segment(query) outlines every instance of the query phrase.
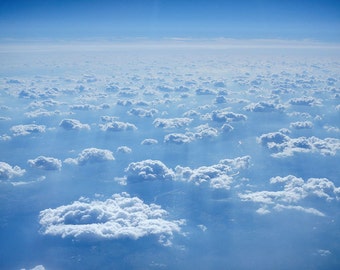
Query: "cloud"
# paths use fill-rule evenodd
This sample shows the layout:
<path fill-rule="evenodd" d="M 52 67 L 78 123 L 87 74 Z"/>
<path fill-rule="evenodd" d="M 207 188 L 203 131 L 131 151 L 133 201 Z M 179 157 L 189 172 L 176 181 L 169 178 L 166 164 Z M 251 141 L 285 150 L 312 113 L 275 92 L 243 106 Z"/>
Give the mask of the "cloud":
<path fill-rule="evenodd" d="M 40 212 L 39 218 L 39 222 L 41 226 L 41 233 L 45 235 L 51 235 L 65 237 L 72 237 L 80 239 L 84 238 L 107 239 L 113 239 L 126 238 L 137 239 L 151 235 L 157 235 L 163 239 L 172 237 L 174 233 L 179 233 L 185 220 L 168 220 L 164 218 L 168 215 L 168 212 L 162 209 L 159 205 L 153 204 L 145 204 L 142 200 L 137 197 L 132 197 L 126 192 L 119 194 L 115 194 L 110 198 L 104 201 L 95 200 L 91 200 L 87 198 L 82 198 L 68 205 L 64 205 L 53 209 L 46 209 Z"/>
<path fill-rule="evenodd" d="M 73 110 L 87 111 L 91 110 L 96 109 L 96 106 L 88 104 L 76 104 L 74 105 L 70 105 L 70 109 Z"/>
<path fill-rule="evenodd" d="M 283 105 L 274 103 L 272 102 L 266 102 L 262 101 L 257 103 L 252 103 L 243 108 L 245 109 L 245 110 L 253 112 L 269 112 L 278 111 L 282 111 L 286 108 Z"/>
<path fill-rule="evenodd" d="M 133 115 L 140 117 L 154 117 L 155 114 L 158 113 L 158 110 L 154 109 L 147 110 L 142 108 L 133 108 L 128 111 L 128 114 Z"/>
<path fill-rule="evenodd" d="M 44 125 L 28 124 L 26 125 L 16 125 L 11 127 L 11 129 L 10 129 L 14 136 L 24 136 L 32 134 L 40 133 L 44 133 L 46 128 Z"/>
<path fill-rule="evenodd" d="M 238 157 L 234 159 L 226 159 L 220 160 L 218 164 L 213 165 L 209 166 L 204 166 L 193 169 L 188 167 L 176 166 L 175 171 L 176 176 L 176 180 L 190 182 L 196 185 L 207 184 L 212 188 L 219 189 L 230 189 L 232 183 L 241 170 L 247 169 L 250 165 L 250 156 L 245 156 L 241 157 Z"/>
<path fill-rule="evenodd" d="M 102 131 L 116 132 L 123 131 L 130 131 L 137 130 L 137 127 L 133 124 L 127 122 L 113 121 L 102 125 L 100 125 Z"/>
<path fill-rule="evenodd" d="M 90 130 L 90 126 L 87 124 L 82 124 L 79 120 L 73 119 L 64 119 L 60 122 L 59 126 L 66 130 L 82 130 L 80 129 Z"/>
<path fill-rule="evenodd" d="M 5 162 L 0 162 L 0 180 L 8 180 L 14 177 L 18 177 L 23 175 L 25 172 L 25 170 L 20 168 L 19 166 L 15 166 L 13 167 L 9 164 Z"/>
<path fill-rule="evenodd" d="M 273 157 L 283 157 L 292 156 L 296 153 L 319 153 L 323 155 L 335 155 L 340 148 L 340 140 L 335 138 L 329 138 L 321 139 L 313 136 L 311 137 L 305 137 L 291 138 L 287 135 L 280 131 L 276 132 L 264 134 L 257 138 L 258 143 L 260 143 L 276 153 L 272 154 Z"/>
<path fill-rule="evenodd" d="M 117 148 L 117 153 L 123 153 L 130 154 L 132 151 L 132 149 L 126 146 L 121 146 Z"/>
<path fill-rule="evenodd" d="M 231 112 L 227 109 L 223 109 L 221 110 L 216 110 L 211 113 L 211 118 L 213 121 L 220 122 L 230 122 L 243 121 L 247 120 L 247 117 L 244 115 Z"/>
<path fill-rule="evenodd" d="M 214 128 L 211 127 L 207 124 L 203 124 L 205 125 L 202 125 L 195 127 L 195 131 L 194 135 L 196 139 L 200 139 L 207 138 L 217 137 L 218 135 L 218 131 Z"/>
<path fill-rule="evenodd" d="M 155 127 L 164 128 L 181 128 L 181 127 L 189 125 L 193 120 L 194 119 L 183 117 L 185 118 L 167 118 L 169 119 L 163 118 L 156 118 L 153 122 L 153 123 Z"/>
<path fill-rule="evenodd" d="M 141 145 L 151 145 L 158 144 L 158 141 L 156 139 L 148 138 L 149 139 L 144 139 L 141 143 Z"/>
<path fill-rule="evenodd" d="M 31 270 L 45 270 L 45 267 L 42 265 L 36 265 L 35 267 L 28 269 Z M 20 270 L 27 270 L 24 268 L 22 269 Z"/>
<path fill-rule="evenodd" d="M 25 113 L 25 116 L 29 118 L 48 117 L 52 117 L 53 116 L 60 115 L 60 111 L 48 111 L 43 109 L 39 109 L 37 110 Z"/>
<path fill-rule="evenodd" d="M 310 178 L 306 181 L 293 175 L 289 175 L 285 177 L 276 176 L 270 179 L 270 184 L 276 184 L 283 187 L 283 190 L 271 191 L 264 191 L 248 192 L 238 195 L 244 201 L 250 201 L 263 204 L 261 208 L 256 211 L 260 214 L 265 214 L 270 213 L 269 207 L 276 211 L 281 211 L 285 209 L 289 209 L 301 211 L 321 216 L 325 215 L 318 210 L 313 208 L 307 208 L 297 205 L 296 204 L 308 197 L 316 197 L 327 201 L 338 200 L 340 199 L 340 188 L 335 186 L 334 183 L 326 178 Z"/>
<path fill-rule="evenodd" d="M 51 157 L 40 156 L 35 159 L 32 159 L 28 160 L 28 164 L 33 167 L 46 170 L 60 170 L 62 166 L 62 164 L 61 160 Z"/>
<path fill-rule="evenodd" d="M 215 95 L 216 93 L 216 91 L 208 89 L 200 89 L 202 88 L 198 89 L 195 91 L 196 95 Z"/>
<path fill-rule="evenodd" d="M 106 161 L 110 161 L 115 160 L 115 159 L 112 152 L 108 150 L 104 149 L 92 148 L 88 148 L 86 149 L 85 149 L 79 154 L 77 158 L 69 158 L 64 161 L 64 162 L 69 164 L 84 165 L 88 163 L 94 163 Z"/>
<path fill-rule="evenodd" d="M 130 180 L 140 180 L 138 179 L 147 180 L 173 180 L 175 176 L 173 170 L 168 168 L 165 164 L 158 160 L 154 160 L 148 159 L 138 162 L 133 162 L 129 164 L 125 171 L 127 175 L 127 179 Z"/>
<path fill-rule="evenodd" d="M 165 135 L 164 140 L 165 144 L 166 143 L 183 144 L 186 144 L 191 142 L 195 140 L 193 133 L 185 133 L 187 134 L 179 133 L 172 133 Z"/>
<path fill-rule="evenodd" d="M 289 104 L 293 105 L 302 106 L 317 106 L 321 105 L 321 101 L 312 97 L 303 97 L 299 98 L 293 98 L 289 100 Z"/>
<path fill-rule="evenodd" d="M 313 128 L 313 123 L 309 121 L 302 121 L 304 122 L 299 121 L 298 122 L 294 122 L 290 124 L 290 128 L 299 129 L 309 129 Z"/>
<path fill-rule="evenodd" d="M 217 137 L 219 135 L 218 130 L 209 126 L 208 124 L 203 124 L 205 125 L 201 125 L 194 128 L 194 132 L 178 133 L 172 133 L 165 135 L 164 140 L 165 143 L 184 144 L 190 143 L 198 139 L 202 139 L 209 138 Z"/>

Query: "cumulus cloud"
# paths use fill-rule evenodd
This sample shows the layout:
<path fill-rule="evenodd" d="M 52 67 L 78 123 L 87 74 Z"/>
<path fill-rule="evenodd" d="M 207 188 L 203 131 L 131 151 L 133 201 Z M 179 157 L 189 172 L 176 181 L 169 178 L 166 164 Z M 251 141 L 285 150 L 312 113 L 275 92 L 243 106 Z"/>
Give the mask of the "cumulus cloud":
<path fill-rule="evenodd" d="M 269 112 L 278 111 L 282 111 L 286 108 L 282 105 L 271 102 L 269 102 L 262 101 L 257 103 L 252 103 L 243 108 L 245 109 L 245 110 L 253 112 Z"/>
<path fill-rule="evenodd" d="M 191 142 L 195 139 L 192 133 L 187 133 L 185 134 L 181 133 L 172 133 L 165 135 L 164 140 L 165 144 L 166 143 L 183 144 L 186 144 Z"/>
<path fill-rule="evenodd" d="M 242 114 L 238 114 L 233 112 L 231 112 L 227 109 L 224 109 L 220 110 L 216 110 L 211 113 L 211 118 L 213 121 L 220 122 L 230 122 L 243 121 L 247 120 L 247 118 L 246 116 Z"/>
<path fill-rule="evenodd" d="M 276 132 L 264 134 L 257 138 L 257 141 L 271 150 L 275 152 L 271 155 L 274 157 L 283 157 L 292 156 L 296 153 L 319 153 L 323 155 L 335 155 L 340 148 L 340 140 L 335 138 L 329 138 L 321 139 L 313 136 L 311 137 L 305 137 L 291 138 L 287 135 L 280 131 Z"/>
<path fill-rule="evenodd" d="M 309 121 L 297 121 L 299 122 L 294 122 L 290 124 L 290 127 L 296 129 L 309 129 L 313 128 L 313 123 Z"/>
<path fill-rule="evenodd" d="M 28 160 L 28 164 L 33 167 L 46 170 L 60 170 L 62 166 L 62 164 L 61 160 L 51 157 L 40 156 L 35 159 L 32 159 Z"/>
<path fill-rule="evenodd" d="M 232 183 L 241 170 L 247 169 L 250 165 L 250 156 L 245 156 L 241 157 L 238 157 L 234 159 L 226 159 L 220 160 L 218 164 L 216 164 L 209 166 L 204 166 L 193 169 L 188 167 L 176 166 L 175 171 L 176 176 L 176 180 L 190 182 L 196 185 L 207 184 L 212 188 L 219 189 L 230 189 Z"/>
<path fill-rule="evenodd" d="M 148 159 L 138 162 L 133 162 L 129 164 L 125 171 L 127 175 L 127 179 L 130 180 L 140 180 L 138 179 L 147 180 L 173 180 L 175 176 L 173 170 L 168 168 L 165 164 L 158 160 L 154 160 Z"/>
<path fill-rule="evenodd" d="M 138 108 L 133 108 L 128 111 L 128 114 L 133 115 L 140 117 L 154 117 L 155 114 L 158 113 L 158 110 L 154 109 L 146 110 L 148 109 Z"/>
<path fill-rule="evenodd" d="M 156 139 L 148 138 L 149 139 L 144 139 L 141 143 L 141 145 L 151 145 L 158 144 L 158 141 Z"/>
<path fill-rule="evenodd" d="M 215 95 L 216 93 L 216 91 L 208 89 L 200 89 L 202 88 L 195 90 L 196 95 Z"/>
<path fill-rule="evenodd" d="M 79 154 L 77 158 L 69 158 L 64 161 L 66 163 L 80 165 L 84 165 L 88 163 L 94 163 L 106 161 L 110 161 L 115 160 L 113 154 L 110 150 L 94 148 L 88 148 L 86 149 L 85 149 Z"/>
<path fill-rule="evenodd" d="M 25 113 L 25 116 L 29 118 L 48 117 L 55 116 L 57 115 L 60 115 L 60 111 L 51 111 L 40 109 L 37 110 Z"/>
<path fill-rule="evenodd" d="M 208 124 L 203 124 L 205 125 L 202 125 L 195 127 L 195 131 L 194 135 L 196 139 L 200 139 L 207 138 L 217 137 L 218 135 L 218 130 L 209 126 Z"/>
<path fill-rule="evenodd" d="M 270 179 L 270 184 L 276 184 L 283 187 L 283 190 L 271 191 L 264 191 L 248 192 L 238 195 L 244 201 L 250 201 L 262 204 L 262 207 L 256 211 L 260 214 L 265 214 L 270 213 L 269 208 L 276 211 L 281 211 L 287 209 L 297 210 L 321 216 L 325 215 L 318 210 L 313 208 L 306 208 L 296 204 L 301 202 L 308 197 L 315 197 L 323 199 L 327 201 L 338 200 L 340 199 L 340 188 L 335 186 L 334 183 L 326 178 L 310 178 L 306 181 L 293 175 L 289 175 L 284 177 L 277 176 Z"/>
<path fill-rule="evenodd" d="M 23 175 L 25 172 L 25 170 L 20 168 L 19 166 L 13 166 L 13 167 L 9 164 L 5 162 L 0 162 L 0 180 L 8 180 L 14 177 L 18 177 Z"/>
<path fill-rule="evenodd" d="M 164 140 L 165 143 L 184 144 L 190 143 L 198 139 L 210 138 L 217 137 L 219 134 L 218 130 L 209 126 L 208 124 L 203 124 L 205 125 L 201 125 L 194 128 L 194 132 L 178 133 L 172 133 L 165 135 Z"/>
<path fill-rule="evenodd" d="M 118 132 L 119 131 L 130 131 L 137 130 L 137 128 L 135 125 L 128 122 L 113 121 L 102 125 L 100 125 L 102 131 Z"/>
<path fill-rule="evenodd" d="M 45 267 L 42 265 L 36 265 L 35 267 L 28 269 L 31 270 L 45 270 Z M 27 270 L 24 268 L 20 269 L 23 270 Z"/>
<path fill-rule="evenodd" d="M 72 237 L 80 239 L 84 238 L 107 239 L 113 239 L 126 238 L 137 239 L 151 235 L 158 235 L 163 241 L 165 236 L 168 240 L 176 233 L 180 233 L 184 220 L 166 220 L 168 212 L 162 209 L 159 205 L 153 204 L 145 204 L 142 200 L 137 197 L 132 197 L 127 193 L 113 194 L 112 197 L 104 201 L 94 200 L 83 198 L 68 205 L 64 205 L 53 209 L 48 209 L 41 211 L 39 216 L 41 228 L 41 233 L 45 235 L 51 235 L 65 237 Z M 163 242 L 169 244 L 169 240 Z"/>
<path fill-rule="evenodd" d="M 164 128 L 181 128 L 181 127 L 189 125 L 193 120 L 194 119 L 183 117 L 185 118 L 167 118 L 169 119 L 163 118 L 156 118 L 153 122 L 153 123 L 155 127 Z"/>
<path fill-rule="evenodd" d="M 124 153 L 128 154 L 132 152 L 132 149 L 126 146 L 121 146 L 117 148 L 117 153 Z"/>
<path fill-rule="evenodd" d="M 43 133 L 45 132 L 46 128 L 44 125 L 28 124 L 26 125 L 16 125 L 11 127 L 11 129 L 10 129 L 14 136 L 24 136 L 32 134 Z"/>
<path fill-rule="evenodd" d="M 59 126 L 66 130 L 79 130 L 83 129 L 90 130 L 90 126 L 87 124 L 82 124 L 79 120 L 73 119 L 64 119 L 60 122 Z"/>
<path fill-rule="evenodd" d="M 289 102 L 291 105 L 306 106 L 317 106 L 321 105 L 321 101 L 313 97 L 303 97 L 299 98 L 293 98 L 289 100 Z"/>

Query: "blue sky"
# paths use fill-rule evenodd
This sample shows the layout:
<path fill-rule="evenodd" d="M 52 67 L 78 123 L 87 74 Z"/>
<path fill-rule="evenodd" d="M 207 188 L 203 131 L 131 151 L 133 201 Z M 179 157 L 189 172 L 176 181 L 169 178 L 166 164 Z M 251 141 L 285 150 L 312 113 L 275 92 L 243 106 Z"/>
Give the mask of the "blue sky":
<path fill-rule="evenodd" d="M 135 37 L 158 38 L 171 37 L 214 38 L 218 37 L 237 38 L 311 39 L 325 41 L 338 41 L 340 37 L 340 1 L 269 1 L 263 0 L 245 1 L 209 1 L 205 0 L 189 1 L 152 0 L 140 1 L 129 0 L 123 1 L 100 1 L 84 0 L 58 1 L 54 0 L 12 1 L 5 0 L 0 2 L 0 38 L 45 38 L 49 39 L 62 38 L 118 38 Z"/>

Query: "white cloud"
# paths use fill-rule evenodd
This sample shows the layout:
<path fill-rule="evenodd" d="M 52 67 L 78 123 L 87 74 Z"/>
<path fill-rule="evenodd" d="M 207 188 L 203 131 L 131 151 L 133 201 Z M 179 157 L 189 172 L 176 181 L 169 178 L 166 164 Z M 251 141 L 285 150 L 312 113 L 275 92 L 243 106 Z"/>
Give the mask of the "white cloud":
<path fill-rule="evenodd" d="M 164 140 L 165 143 L 184 144 L 190 143 L 198 139 L 211 138 L 217 137 L 219 134 L 218 130 L 209 126 L 208 124 L 203 124 L 205 125 L 201 125 L 194 128 L 195 132 L 177 133 L 172 133 L 165 135 Z"/>
<path fill-rule="evenodd" d="M 194 92 L 196 92 L 196 95 L 215 95 L 216 93 L 216 91 L 208 89 L 200 89 L 202 88 L 198 89 Z"/>
<path fill-rule="evenodd" d="M 25 170 L 20 168 L 19 166 L 13 166 L 13 167 L 9 164 L 5 162 L 0 162 L 0 180 L 8 180 L 14 177 L 18 177 L 23 175 L 25 172 Z"/>
<path fill-rule="evenodd" d="M 46 127 L 44 125 L 28 124 L 26 125 L 16 125 L 11 127 L 11 129 L 10 129 L 14 136 L 25 136 L 31 134 L 41 133 L 45 132 Z"/>
<path fill-rule="evenodd" d="M 130 154 L 132 151 L 132 149 L 126 146 L 121 146 L 119 147 L 118 147 L 116 152 L 119 153 L 123 153 Z"/>
<path fill-rule="evenodd" d="M 128 111 L 128 114 L 133 115 L 140 117 L 154 117 L 155 114 L 158 113 L 158 110 L 154 109 L 147 110 L 142 108 L 133 108 Z"/>
<path fill-rule="evenodd" d="M 176 166 L 175 171 L 176 176 L 176 180 L 190 182 L 196 185 L 200 185 L 204 183 L 208 184 L 210 187 L 218 189 L 229 189 L 236 176 L 240 173 L 241 170 L 247 169 L 250 165 L 250 156 L 245 156 L 232 159 L 226 159 L 220 160 L 218 164 L 207 166 L 198 167 L 197 169 L 192 169 L 188 167 Z"/>
<path fill-rule="evenodd" d="M 72 110 L 89 111 L 90 110 L 96 109 L 96 106 L 89 104 L 74 104 L 76 105 L 71 105 L 70 108 Z"/>
<path fill-rule="evenodd" d="M 158 160 L 154 160 L 149 159 L 138 162 L 131 162 L 125 170 L 126 171 L 128 180 L 136 180 L 140 179 L 145 180 L 173 180 L 175 176 L 173 170 L 168 168 L 165 164 Z"/>
<path fill-rule="evenodd" d="M 294 122 L 290 124 L 290 128 L 299 129 L 309 129 L 313 128 L 313 123 L 309 121 L 302 121 L 304 122 L 299 121 L 298 122 Z"/>
<path fill-rule="evenodd" d="M 211 127 L 207 124 L 203 124 L 205 125 L 202 125 L 195 127 L 195 131 L 194 135 L 196 139 L 200 139 L 207 138 L 217 137 L 218 135 L 218 131 L 214 128 Z"/>
<path fill-rule="evenodd" d="M 306 106 L 317 106 L 321 105 L 321 101 L 312 97 L 303 97 L 299 98 L 293 98 L 289 100 L 289 102 L 291 105 Z"/>
<path fill-rule="evenodd" d="M 102 125 L 100 125 L 102 131 L 118 132 L 119 131 L 130 131 L 137 130 L 137 127 L 133 124 L 127 122 L 113 121 Z"/>
<path fill-rule="evenodd" d="M 137 197 L 132 197 L 127 193 L 113 194 L 112 197 L 104 201 L 94 200 L 83 198 L 68 205 L 64 205 L 53 209 L 48 209 L 41 211 L 39 216 L 42 234 L 60 236 L 62 237 L 112 239 L 127 238 L 136 239 L 150 235 L 157 235 L 163 238 L 165 237 L 169 240 L 175 233 L 179 233 L 185 220 L 169 220 L 165 219 L 168 212 L 162 209 L 159 205 L 153 204 L 145 204 L 142 200 Z"/>
<path fill-rule="evenodd" d="M 110 161 L 115 160 L 113 154 L 110 150 L 94 148 L 88 148 L 86 149 L 85 149 L 79 154 L 77 158 L 69 158 L 64 161 L 66 163 L 80 165 L 84 165 L 88 163 L 94 163 L 106 161 Z"/>
<path fill-rule="evenodd" d="M 321 216 L 325 215 L 318 210 L 313 208 L 306 208 L 296 204 L 301 202 L 308 197 L 316 197 L 327 201 L 338 200 L 340 199 L 340 188 L 335 186 L 334 183 L 326 178 L 310 178 L 306 181 L 293 175 L 289 175 L 285 177 L 276 176 L 270 179 L 271 184 L 283 185 L 283 189 L 275 191 L 264 191 L 248 192 L 238 195 L 244 201 L 251 201 L 257 203 L 261 203 L 263 206 L 256 211 L 260 214 L 266 214 L 270 212 L 269 207 L 276 211 L 280 211 L 286 209 L 296 210 Z"/>
<path fill-rule="evenodd" d="M 282 105 L 271 102 L 269 102 L 262 101 L 257 103 L 252 103 L 243 108 L 246 109 L 244 110 L 255 112 L 269 112 L 278 111 L 282 111 L 286 108 Z"/>
<path fill-rule="evenodd" d="M 172 133 L 165 135 L 164 140 L 165 143 L 167 143 L 184 144 L 192 142 L 194 139 L 194 135 L 191 133 L 185 133 L 187 134 L 179 133 Z"/>
<path fill-rule="evenodd" d="M 158 141 L 156 139 L 148 138 L 149 139 L 144 139 L 141 143 L 141 145 L 151 145 L 158 144 Z"/>
<path fill-rule="evenodd" d="M 29 269 L 30 270 L 45 270 L 45 267 L 42 265 L 38 265 L 34 267 Z M 22 269 L 20 270 L 27 270 L 24 268 Z"/>
<path fill-rule="evenodd" d="M 287 135 L 281 131 L 277 132 L 264 134 L 257 138 L 258 142 L 277 153 L 272 154 L 273 157 L 283 157 L 292 156 L 296 153 L 319 153 L 323 155 L 335 155 L 340 149 L 340 140 L 335 138 L 329 138 L 321 139 L 313 136 L 311 137 L 305 137 L 291 138 Z"/>
<path fill-rule="evenodd" d="M 80 129 L 90 130 L 90 126 L 87 124 L 82 124 L 79 120 L 73 119 L 64 119 L 60 122 L 59 126 L 66 130 L 82 130 Z"/>
<path fill-rule="evenodd" d="M 48 117 L 55 116 L 57 115 L 60 115 L 60 111 L 48 111 L 43 109 L 39 109 L 37 110 L 25 113 L 25 116 L 29 118 Z"/>
<path fill-rule="evenodd" d="M 46 170 L 60 170 L 62 166 L 62 164 L 61 160 L 51 157 L 40 156 L 35 159 L 32 159 L 28 160 L 28 164 L 33 167 Z"/>
<path fill-rule="evenodd" d="M 233 112 L 230 112 L 229 109 L 224 109 L 220 110 L 216 110 L 211 113 L 211 118 L 213 121 L 220 122 L 230 122 L 243 121 L 247 120 L 247 118 L 246 116 L 242 114 L 238 114 Z"/>
<path fill-rule="evenodd" d="M 164 128 L 178 128 L 189 125 L 193 120 L 194 119 L 183 117 L 185 118 L 167 118 L 169 119 L 163 118 L 156 118 L 153 122 L 153 123 L 155 127 Z"/>

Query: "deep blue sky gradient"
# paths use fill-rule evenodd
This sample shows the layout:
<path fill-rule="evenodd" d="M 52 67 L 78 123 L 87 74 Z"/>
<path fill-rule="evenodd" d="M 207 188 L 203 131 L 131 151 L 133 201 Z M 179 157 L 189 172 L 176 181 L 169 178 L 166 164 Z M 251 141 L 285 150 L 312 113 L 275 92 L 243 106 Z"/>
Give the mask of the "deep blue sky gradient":
<path fill-rule="evenodd" d="M 340 41 L 340 1 L 321 0 L 295 1 L 242 0 L 238 1 L 204 0 L 146 0 L 142 1 L 130 0 L 113 1 L 103 0 L 69 0 L 34 0 L 30 1 L 10 0 L 0 0 L 0 38 L 109 38 L 142 37 L 152 38 L 179 37 L 207 38 L 216 37 L 241 38 L 310 39 L 328 41 Z"/>

